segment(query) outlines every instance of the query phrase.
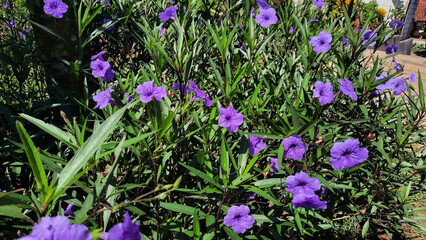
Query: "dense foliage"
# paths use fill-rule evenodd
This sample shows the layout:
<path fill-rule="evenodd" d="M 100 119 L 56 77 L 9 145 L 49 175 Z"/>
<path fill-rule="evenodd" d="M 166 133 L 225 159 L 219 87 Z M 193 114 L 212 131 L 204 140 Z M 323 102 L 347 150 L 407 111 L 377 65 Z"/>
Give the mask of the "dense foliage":
<path fill-rule="evenodd" d="M 30 15 L 21 14 L 18 26 L 33 26 L 28 34 L 16 35 L 16 27 L 1 37 L 9 40 L 1 48 L 12 61 L 25 61 L 25 57 L 13 55 L 15 44 L 26 43 L 34 58 L 30 64 L 13 64 L 0 75 L 21 82 L 13 66 L 28 66 L 24 93 L 38 93 L 31 84 L 50 87 L 50 94 L 41 94 L 40 106 L 15 107 L 35 100 L 28 95 L 21 101 L 10 96 L 16 83 L 2 82 L 2 91 L 9 94 L 0 98 L 4 121 L 1 131 L 6 133 L 1 151 L 0 231 L 10 239 L 32 234 L 28 239 L 36 239 L 49 221 L 54 227 L 60 221 L 70 234 L 78 231 L 86 239 L 115 239 L 128 226 L 134 239 L 257 239 L 373 237 L 382 232 L 397 236 L 403 223 L 415 223 L 406 207 L 410 194 L 424 190 L 425 128 L 426 106 L 421 76 L 404 72 L 402 63 L 392 49 L 386 59 L 374 58 L 369 53 L 388 41 L 400 27 L 393 19 L 384 19 L 369 30 L 370 23 L 380 18 L 373 14 L 366 15 L 361 1 L 305 1 L 299 6 L 292 1 L 232 0 L 206 1 L 184 1 L 64 0 L 60 9 L 50 3 L 61 0 L 46 0 L 27 5 Z M 54 61 L 72 74 L 63 76 L 49 68 L 48 61 Z M 49 44 L 60 50 L 48 55 L 39 48 Z M 30 11 L 43 10 L 45 15 L 38 23 Z M 23 4 L 3 11 L 10 14 Z M 42 39 L 40 33 L 51 37 Z M 35 75 L 42 70 L 43 77 Z M 64 30 L 62 26 L 75 26 Z"/>

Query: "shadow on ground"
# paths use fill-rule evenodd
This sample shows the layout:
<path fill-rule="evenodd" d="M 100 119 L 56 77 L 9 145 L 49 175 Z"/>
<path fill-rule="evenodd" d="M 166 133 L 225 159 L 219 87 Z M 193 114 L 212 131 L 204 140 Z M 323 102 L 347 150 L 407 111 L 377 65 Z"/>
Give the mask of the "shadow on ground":
<path fill-rule="evenodd" d="M 413 52 L 414 54 L 420 57 L 426 57 L 426 50 L 422 51 L 419 51 Z"/>

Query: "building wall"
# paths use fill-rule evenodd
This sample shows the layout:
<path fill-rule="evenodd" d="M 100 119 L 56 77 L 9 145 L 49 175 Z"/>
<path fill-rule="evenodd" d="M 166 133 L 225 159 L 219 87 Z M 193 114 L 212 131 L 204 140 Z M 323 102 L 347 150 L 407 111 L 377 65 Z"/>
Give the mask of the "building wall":
<path fill-rule="evenodd" d="M 384 8 L 387 12 L 391 9 L 393 9 L 395 8 L 394 4 L 398 5 L 399 4 L 403 5 L 401 6 L 405 6 L 405 4 L 410 0 L 376 0 L 379 6 L 379 8 Z M 374 0 L 372 0 L 363 0 L 363 2 L 370 2 Z"/>

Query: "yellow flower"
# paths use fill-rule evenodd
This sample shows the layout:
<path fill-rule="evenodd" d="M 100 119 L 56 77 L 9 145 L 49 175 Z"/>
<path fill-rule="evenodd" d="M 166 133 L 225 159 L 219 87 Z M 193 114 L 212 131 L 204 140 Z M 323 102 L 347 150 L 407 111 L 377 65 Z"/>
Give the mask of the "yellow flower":
<path fill-rule="evenodd" d="M 337 0 L 336 3 L 336 4 L 339 8 L 343 7 L 343 3 L 345 5 L 346 9 L 348 9 L 350 4 L 352 0 Z M 357 2 L 357 0 L 353 0 L 353 4 L 354 6 Z"/>
<path fill-rule="evenodd" d="M 378 8 L 377 11 L 380 16 L 384 18 L 385 16 L 386 18 L 386 13 L 385 9 L 381 8 Z"/>

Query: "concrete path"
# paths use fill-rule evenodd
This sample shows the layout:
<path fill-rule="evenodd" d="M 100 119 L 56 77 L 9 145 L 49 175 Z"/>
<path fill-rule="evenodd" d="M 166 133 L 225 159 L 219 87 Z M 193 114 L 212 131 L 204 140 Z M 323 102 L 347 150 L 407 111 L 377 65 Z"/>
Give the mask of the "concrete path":
<path fill-rule="evenodd" d="M 396 59 L 398 63 L 400 63 L 405 66 L 404 67 L 404 72 L 402 76 L 406 78 L 407 78 L 409 74 L 413 72 L 415 73 L 417 78 L 418 78 L 418 71 L 420 71 L 424 88 L 426 91 L 426 52 L 417 53 L 417 54 L 413 52 L 411 55 L 396 55 Z M 388 56 L 384 51 L 376 51 L 373 56 L 378 56 L 381 58 Z M 373 54 L 373 50 L 366 50 L 366 56 Z M 417 84 L 413 84 L 416 88 L 417 90 Z M 389 61 L 393 60 L 390 57 L 388 61 Z"/>

